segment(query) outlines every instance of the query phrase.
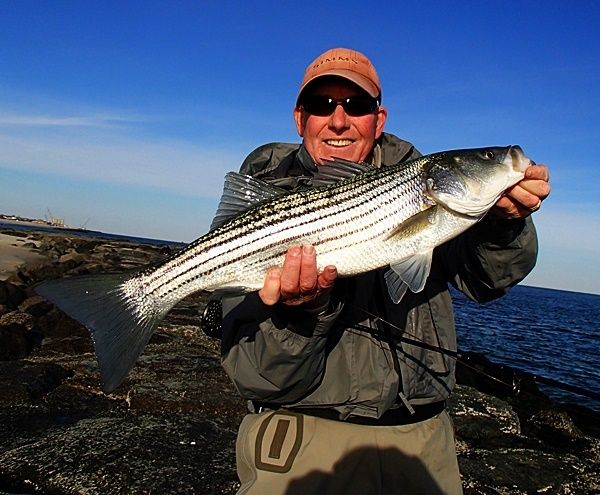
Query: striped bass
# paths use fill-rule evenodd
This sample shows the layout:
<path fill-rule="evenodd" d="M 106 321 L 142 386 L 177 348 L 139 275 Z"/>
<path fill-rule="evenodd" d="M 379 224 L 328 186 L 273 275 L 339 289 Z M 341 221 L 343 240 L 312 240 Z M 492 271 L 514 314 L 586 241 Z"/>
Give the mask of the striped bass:
<path fill-rule="evenodd" d="M 202 290 L 243 292 L 261 289 L 268 268 L 282 265 L 286 251 L 292 245 L 312 244 L 316 250 L 319 269 L 335 264 L 340 277 L 349 276 L 390 265 L 385 277 L 392 300 L 399 303 L 407 288 L 415 292 L 422 290 L 430 269 L 433 249 L 464 231 L 482 218 L 505 191 L 523 178 L 525 169 L 532 163 L 517 145 L 441 152 L 391 166 L 374 168 L 348 162 L 334 162 L 320 167 L 313 181 L 326 185 L 290 193 L 259 180 L 235 173 L 227 174 L 222 198 L 210 231 L 158 265 L 135 273 L 93 275 L 44 282 L 36 287 L 36 291 L 89 329 L 93 340 L 105 391 L 110 392 L 119 385 L 133 366 L 159 323 L 174 305 L 189 294 Z"/>

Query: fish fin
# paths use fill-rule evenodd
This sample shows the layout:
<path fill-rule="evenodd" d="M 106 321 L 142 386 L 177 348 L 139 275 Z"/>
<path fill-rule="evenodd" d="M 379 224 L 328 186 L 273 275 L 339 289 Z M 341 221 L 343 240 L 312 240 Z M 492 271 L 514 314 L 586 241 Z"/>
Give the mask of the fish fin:
<path fill-rule="evenodd" d="M 429 251 L 415 255 L 399 263 L 396 263 L 390 266 L 393 271 L 400 276 L 414 294 L 415 293 L 422 291 L 425 285 L 426 281 L 431 269 L 433 250 L 429 250 Z"/>
<path fill-rule="evenodd" d="M 394 304 L 398 304 L 402 299 L 408 289 L 408 286 L 394 270 L 388 269 L 384 275 L 384 277 L 388 290 L 389 295 Z"/>
<path fill-rule="evenodd" d="M 335 158 L 330 161 L 326 161 L 326 165 L 318 167 L 318 170 L 312 178 L 312 183 L 313 187 L 319 187 L 336 183 L 362 173 L 366 172 L 375 168 L 373 165 L 363 162 L 359 163 L 339 158 Z"/>
<path fill-rule="evenodd" d="M 247 210 L 259 203 L 277 197 L 288 194 L 289 192 L 281 188 L 269 184 L 261 180 L 245 175 L 234 172 L 228 172 L 225 177 L 223 191 L 217 211 L 209 229 L 213 230 L 221 225 L 230 218 Z"/>
<path fill-rule="evenodd" d="M 402 299 L 408 288 L 415 293 L 422 291 L 424 287 L 431 270 L 431 260 L 433 255 L 433 251 L 426 251 L 428 252 L 418 254 L 407 259 L 391 265 L 389 270 L 384 275 L 385 281 L 388 288 L 388 292 L 394 304 L 398 304 Z"/>
<path fill-rule="evenodd" d="M 422 291 L 424 287 L 431 268 L 433 250 L 430 250 L 426 252 L 417 254 L 401 262 L 390 265 L 390 270 L 384 275 L 390 296 L 396 305 L 401 300 L 408 287 L 414 294 Z"/>
<path fill-rule="evenodd" d="M 404 260 L 390 265 L 390 269 L 384 275 L 389 295 L 394 303 L 398 304 L 409 288 L 414 293 L 420 292 L 424 287 L 431 268 L 433 250 L 429 250 L 414 255 Z M 411 217 L 391 231 L 387 238 L 400 237 L 410 237 L 415 233 L 428 227 L 438 221 L 438 206 L 427 206 L 427 208 Z"/>
<path fill-rule="evenodd" d="M 134 274 L 118 274 L 89 275 L 67 279 L 45 281 L 35 287 L 36 292 L 54 304 L 68 315 L 83 324 L 90 331 L 101 373 L 104 392 L 111 392 L 123 381 L 150 339 L 155 329 L 170 308 L 162 306 L 144 294 Z"/>
<path fill-rule="evenodd" d="M 413 215 L 397 226 L 387 235 L 387 238 L 391 238 L 399 236 L 405 237 L 410 237 L 415 231 L 419 231 L 429 227 L 438 221 L 438 206 L 436 205 L 431 206 L 423 205 L 425 209 Z"/>

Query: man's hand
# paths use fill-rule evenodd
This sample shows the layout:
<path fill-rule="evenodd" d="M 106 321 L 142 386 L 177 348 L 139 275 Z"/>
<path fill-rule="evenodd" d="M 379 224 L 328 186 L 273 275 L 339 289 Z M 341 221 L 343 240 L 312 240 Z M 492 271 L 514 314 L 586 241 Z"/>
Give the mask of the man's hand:
<path fill-rule="evenodd" d="M 511 188 L 507 190 L 494 206 L 490 212 L 490 214 L 498 218 L 510 219 L 523 218 L 538 210 L 541 206 L 541 202 L 550 194 L 549 174 L 548 169 L 544 164 L 530 166 L 526 169 L 524 179 Z"/>
<path fill-rule="evenodd" d="M 263 288 L 259 290 L 258 294 L 263 303 L 267 305 L 273 305 L 280 301 L 285 304 L 296 306 L 302 305 L 307 308 L 317 308 L 326 304 L 328 300 L 330 292 L 337 277 L 337 269 L 331 265 L 324 268 L 322 272 L 318 274 L 316 259 L 316 252 L 313 246 L 309 245 L 293 246 L 288 249 L 282 268 L 271 268 L 266 275 Z"/>

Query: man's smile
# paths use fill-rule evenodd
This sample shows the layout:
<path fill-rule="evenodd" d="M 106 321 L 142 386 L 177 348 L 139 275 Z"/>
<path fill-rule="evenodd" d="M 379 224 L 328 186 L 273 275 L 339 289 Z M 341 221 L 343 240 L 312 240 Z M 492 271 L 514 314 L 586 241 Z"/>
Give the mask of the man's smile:
<path fill-rule="evenodd" d="M 348 139 L 327 139 L 323 141 L 326 145 L 334 147 L 345 147 L 351 145 L 355 141 Z"/>

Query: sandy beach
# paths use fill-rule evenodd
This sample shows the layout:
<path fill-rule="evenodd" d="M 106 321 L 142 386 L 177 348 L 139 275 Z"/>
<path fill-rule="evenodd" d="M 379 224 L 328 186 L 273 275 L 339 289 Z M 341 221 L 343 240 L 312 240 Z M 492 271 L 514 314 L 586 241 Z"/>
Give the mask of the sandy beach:
<path fill-rule="evenodd" d="M 0 280 L 6 280 L 11 274 L 15 272 L 18 267 L 24 264 L 33 265 L 46 259 L 46 258 L 35 251 L 31 244 L 37 244 L 37 242 L 22 234 L 17 234 L 13 235 L 5 233 L 0 233 Z"/>

